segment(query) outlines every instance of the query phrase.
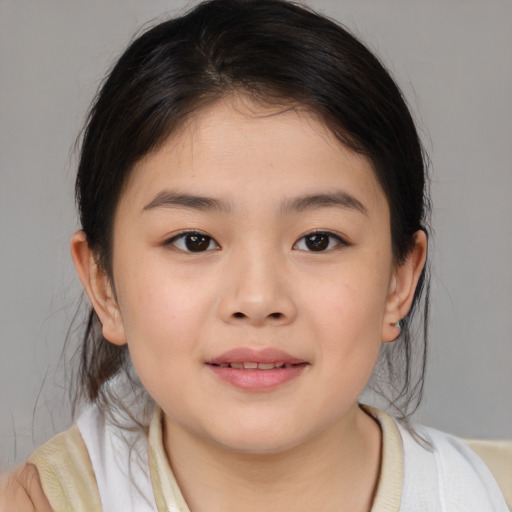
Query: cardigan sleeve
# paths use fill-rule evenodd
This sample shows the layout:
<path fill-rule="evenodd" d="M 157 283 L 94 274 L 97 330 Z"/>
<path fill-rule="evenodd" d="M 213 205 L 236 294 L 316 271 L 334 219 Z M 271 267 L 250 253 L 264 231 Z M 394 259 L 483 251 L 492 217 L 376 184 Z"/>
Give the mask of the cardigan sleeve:
<path fill-rule="evenodd" d="M 101 503 L 94 474 L 87 450 L 77 426 L 75 425 L 68 430 L 56 436 L 39 448 L 29 457 L 28 462 L 36 467 L 44 493 L 47 497 L 54 512 L 97 512 L 102 510 Z"/>
<path fill-rule="evenodd" d="M 500 440 L 462 439 L 483 461 L 492 473 L 501 490 L 510 509 L 512 510 L 512 441 Z"/>

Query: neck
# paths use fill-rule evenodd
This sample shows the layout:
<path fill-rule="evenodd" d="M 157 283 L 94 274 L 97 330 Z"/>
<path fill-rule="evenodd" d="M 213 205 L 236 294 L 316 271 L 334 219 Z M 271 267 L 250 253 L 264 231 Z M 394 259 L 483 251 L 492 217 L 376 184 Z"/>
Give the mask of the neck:
<path fill-rule="evenodd" d="M 164 441 L 170 463 L 181 490 L 192 512 L 266 511 L 270 512 L 288 510 L 340 510 L 368 512 L 371 507 L 380 469 L 381 434 L 377 423 L 358 407 L 354 407 L 346 416 L 323 432 L 298 446 L 279 453 L 267 454 L 249 454 L 232 451 L 201 438 L 181 429 L 166 418 L 166 429 Z"/>

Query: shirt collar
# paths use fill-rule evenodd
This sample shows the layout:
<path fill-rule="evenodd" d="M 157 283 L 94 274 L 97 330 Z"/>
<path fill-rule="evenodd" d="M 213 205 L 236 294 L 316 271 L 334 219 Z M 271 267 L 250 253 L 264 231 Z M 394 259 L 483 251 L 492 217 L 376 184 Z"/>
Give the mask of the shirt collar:
<path fill-rule="evenodd" d="M 362 409 L 377 421 L 381 429 L 382 435 L 381 465 L 379 479 L 371 512 L 398 512 L 400 507 L 403 481 L 403 447 L 401 437 L 395 422 L 389 415 L 375 408 L 365 405 L 361 405 Z M 163 444 L 163 412 L 157 407 L 150 424 L 149 433 L 149 461 L 152 484 L 156 502 L 159 512 L 190 512 L 168 462 Z"/>

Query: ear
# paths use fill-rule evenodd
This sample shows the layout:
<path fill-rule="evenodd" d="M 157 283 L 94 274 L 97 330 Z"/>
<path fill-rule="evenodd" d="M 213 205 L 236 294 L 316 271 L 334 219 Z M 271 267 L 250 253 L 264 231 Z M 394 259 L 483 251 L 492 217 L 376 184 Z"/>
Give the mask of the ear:
<path fill-rule="evenodd" d="M 417 231 L 415 234 L 415 246 L 404 262 L 394 270 L 390 283 L 385 312 L 382 325 L 381 338 L 383 342 L 390 342 L 396 340 L 400 334 L 400 327 L 396 324 L 406 316 L 410 309 L 413 300 L 417 285 L 425 264 L 427 253 L 427 237 L 424 231 Z"/>
<path fill-rule="evenodd" d="M 99 265 L 87 242 L 85 233 L 82 231 L 78 231 L 73 236 L 71 240 L 71 255 L 80 280 L 101 323 L 103 336 L 112 343 L 118 345 L 122 345 L 126 343 L 126 337 L 121 315 L 110 280 L 105 272 Z"/>

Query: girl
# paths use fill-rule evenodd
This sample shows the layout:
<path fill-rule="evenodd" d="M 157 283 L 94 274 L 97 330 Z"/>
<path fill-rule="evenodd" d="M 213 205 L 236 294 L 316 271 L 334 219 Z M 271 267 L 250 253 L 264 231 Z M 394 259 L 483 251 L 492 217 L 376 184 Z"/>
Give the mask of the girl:
<path fill-rule="evenodd" d="M 396 85 L 373 55 L 339 25 L 303 8 L 277 0 L 214 0 L 199 5 L 186 16 L 160 24 L 133 42 L 113 69 L 95 101 L 85 130 L 76 187 L 82 229 L 73 236 L 71 247 L 74 264 L 92 305 L 84 339 L 80 372 L 83 407 L 75 426 L 38 449 L 4 487 L 5 510 L 206 511 L 414 511 L 504 511 L 508 509 L 495 479 L 482 461 L 460 440 L 431 429 L 410 426 L 405 417 L 421 400 L 425 348 L 411 336 L 411 323 L 422 299 L 428 303 L 427 246 L 429 204 L 422 150 L 412 119 Z M 402 412 L 401 422 L 358 401 L 371 376 L 380 384 L 385 369 L 391 379 L 389 400 Z M 413 355 L 419 356 L 420 376 L 413 374 Z"/>

